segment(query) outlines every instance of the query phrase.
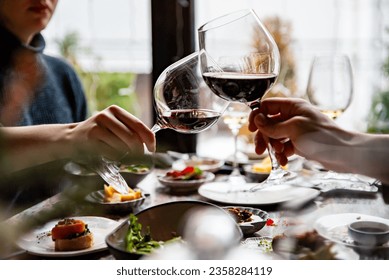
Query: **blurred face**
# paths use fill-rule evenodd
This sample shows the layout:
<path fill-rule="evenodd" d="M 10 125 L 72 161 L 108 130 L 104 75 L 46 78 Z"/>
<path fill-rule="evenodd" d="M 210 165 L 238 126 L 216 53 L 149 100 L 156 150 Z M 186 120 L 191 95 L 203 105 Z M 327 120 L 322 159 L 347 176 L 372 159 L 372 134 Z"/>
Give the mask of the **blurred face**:
<path fill-rule="evenodd" d="M 33 36 L 44 29 L 49 22 L 57 5 L 58 0 L 0 0 L 0 22 L 8 29 L 21 39 L 25 43 L 29 43 Z"/>

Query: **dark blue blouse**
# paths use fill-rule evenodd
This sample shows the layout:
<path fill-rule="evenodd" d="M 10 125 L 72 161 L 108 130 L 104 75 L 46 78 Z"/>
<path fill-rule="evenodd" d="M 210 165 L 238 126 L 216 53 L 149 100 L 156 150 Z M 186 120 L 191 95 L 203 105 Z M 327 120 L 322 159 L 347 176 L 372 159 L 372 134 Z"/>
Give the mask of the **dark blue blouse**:
<path fill-rule="evenodd" d="M 16 125 L 22 126 L 27 125 L 49 124 L 60 123 L 70 123 L 82 121 L 87 117 L 87 103 L 82 85 L 74 69 L 65 60 L 43 54 L 45 46 L 45 41 L 41 34 L 36 35 L 29 46 L 24 45 L 12 34 L 0 26 L 0 102 L 4 97 L 4 90 L 6 76 L 12 64 L 12 57 L 16 51 L 22 48 L 37 53 L 38 58 L 42 65 L 44 70 L 44 79 L 42 84 L 31 93 L 33 97 L 32 101 L 24 105 L 23 111 L 19 121 Z M 3 107 L 3 103 L 0 103 L 0 112 Z"/>

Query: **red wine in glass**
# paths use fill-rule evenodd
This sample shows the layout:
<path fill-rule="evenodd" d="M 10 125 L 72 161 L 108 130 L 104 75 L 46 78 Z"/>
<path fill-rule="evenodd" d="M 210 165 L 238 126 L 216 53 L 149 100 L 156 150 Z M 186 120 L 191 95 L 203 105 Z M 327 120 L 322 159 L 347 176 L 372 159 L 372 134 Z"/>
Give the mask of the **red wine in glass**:
<path fill-rule="evenodd" d="M 166 125 L 167 128 L 170 128 L 182 133 L 198 133 L 205 130 L 216 123 L 221 115 L 221 113 L 212 110 L 196 109 L 180 109 L 164 112 L 162 115 L 162 120 Z"/>
<path fill-rule="evenodd" d="M 258 105 L 263 96 L 273 85 L 278 77 L 274 74 L 247 74 L 228 72 L 203 72 L 203 77 L 206 83 L 216 95 L 226 100 L 242 102 L 247 104 L 251 107 L 256 107 L 253 105 Z"/>

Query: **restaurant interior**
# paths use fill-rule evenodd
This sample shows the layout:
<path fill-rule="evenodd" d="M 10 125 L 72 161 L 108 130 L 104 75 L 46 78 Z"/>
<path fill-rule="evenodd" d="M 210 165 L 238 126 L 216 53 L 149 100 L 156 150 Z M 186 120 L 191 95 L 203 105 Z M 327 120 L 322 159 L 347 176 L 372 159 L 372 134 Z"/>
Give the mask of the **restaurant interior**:
<path fill-rule="evenodd" d="M 342 129 L 360 133 L 389 134 L 389 0 L 276 0 L 272 1 L 258 0 L 116 0 L 115 4 L 102 0 L 60 0 L 52 20 L 42 34 L 46 41 L 45 53 L 64 59 L 76 70 L 84 89 L 90 117 L 112 105 L 118 105 L 136 117 L 156 134 L 156 152 L 145 150 L 145 155 L 132 157 L 125 153 L 120 162 L 101 159 L 100 168 L 113 166 L 114 171 L 99 170 L 96 165 L 66 158 L 11 172 L 5 168 L 0 173 L 0 239 L 0 259 L 17 260 L 67 259 L 108 260 L 236 259 L 241 260 L 389 260 L 389 187 L 377 178 L 357 173 L 332 171 L 319 162 L 296 154 L 291 155 L 285 165 L 280 167 L 271 149 L 261 154 L 255 152 L 256 133 L 249 130 L 249 114 L 261 107 L 259 100 L 223 99 L 206 80 L 209 69 L 226 63 L 226 69 L 231 66 L 222 54 L 234 52 L 242 34 L 226 31 L 220 38 L 212 32 L 220 27 L 216 24 L 208 29 L 207 24 L 224 17 L 227 26 L 249 15 L 261 32 L 257 38 L 250 37 L 260 54 L 255 63 L 265 64 L 265 75 L 277 71 L 275 80 L 265 91 L 263 99 L 276 97 L 305 100 L 325 113 Z M 193 92 L 199 94 L 205 91 L 207 95 L 196 96 L 196 108 L 217 111 L 218 115 L 203 127 L 199 123 L 176 126 L 164 114 L 173 106 L 186 109 L 192 99 L 178 96 Z M 92 233 L 94 239 L 84 248 L 65 248 L 58 240 L 72 240 Z M 60 227 L 79 225 L 83 229 L 69 237 L 61 237 Z M 1 167 L 6 166 L 6 150 L 2 149 Z M 240 33 L 250 33 L 250 26 L 243 26 Z M 228 22 L 231 13 L 243 14 Z M 320 59 L 340 64 L 325 65 Z M 271 55 L 262 55 L 263 49 L 270 50 Z M 321 74 L 329 72 L 332 80 Z"/>

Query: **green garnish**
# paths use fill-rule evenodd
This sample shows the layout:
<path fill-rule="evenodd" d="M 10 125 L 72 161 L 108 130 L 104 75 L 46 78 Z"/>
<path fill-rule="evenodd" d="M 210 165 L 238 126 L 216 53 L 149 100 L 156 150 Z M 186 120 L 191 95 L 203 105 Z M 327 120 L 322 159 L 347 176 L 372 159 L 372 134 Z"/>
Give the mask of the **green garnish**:
<path fill-rule="evenodd" d="M 127 171 L 129 171 L 135 173 L 144 173 L 149 171 L 150 170 L 149 166 L 142 164 L 132 164 L 134 165 L 130 165 L 126 167 Z"/>
<path fill-rule="evenodd" d="M 140 254 L 147 254 L 151 253 L 155 249 L 160 248 L 164 244 L 181 238 L 174 238 L 170 240 L 166 241 L 156 241 L 152 239 L 150 232 L 150 227 L 147 227 L 147 231 L 143 236 L 142 231 L 142 224 L 138 223 L 138 218 L 134 214 L 130 214 L 129 219 L 129 228 L 126 237 L 126 249 L 128 252 Z"/>

